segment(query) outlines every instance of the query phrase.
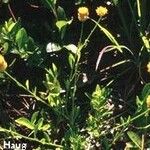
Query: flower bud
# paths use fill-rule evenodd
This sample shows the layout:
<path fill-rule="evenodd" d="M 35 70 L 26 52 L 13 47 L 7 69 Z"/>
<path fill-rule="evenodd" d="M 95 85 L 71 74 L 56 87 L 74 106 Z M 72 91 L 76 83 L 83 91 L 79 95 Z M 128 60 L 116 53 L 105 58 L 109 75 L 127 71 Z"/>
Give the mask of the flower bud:
<path fill-rule="evenodd" d="M 2 55 L 0 53 L 0 71 L 4 71 L 7 67 L 7 63 Z"/>
<path fill-rule="evenodd" d="M 78 10 L 78 17 L 79 21 L 83 22 L 87 20 L 89 15 L 89 11 L 87 7 L 80 7 Z"/>
<path fill-rule="evenodd" d="M 147 65 L 147 72 L 150 73 L 150 61 Z"/>
<path fill-rule="evenodd" d="M 149 94 L 146 100 L 147 108 L 150 108 L 150 96 Z"/>
<path fill-rule="evenodd" d="M 98 7 L 97 7 L 96 11 L 97 15 L 101 17 L 105 16 L 108 12 L 107 8 L 105 7 L 100 6 Z"/>

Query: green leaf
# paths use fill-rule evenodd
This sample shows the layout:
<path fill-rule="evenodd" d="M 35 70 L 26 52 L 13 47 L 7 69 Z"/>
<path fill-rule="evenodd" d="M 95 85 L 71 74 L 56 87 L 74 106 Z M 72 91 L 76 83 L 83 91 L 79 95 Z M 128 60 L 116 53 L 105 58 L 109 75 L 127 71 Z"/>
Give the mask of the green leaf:
<path fill-rule="evenodd" d="M 59 21 L 56 22 L 56 26 L 57 26 L 59 30 L 63 29 L 61 28 L 67 25 L 67 21 L 63 20 Z"/>
<path fill-rule="evenodd" d="M 122 51 L 121 47 L 115 38 L 107 29 L 103 27 L 95 21 L 96 20 L 91 19 L 99 28 L 107 37 L 115 46 L 116 44 L 116 48 L 122 53 Z"/>
<path fill-rule="evenodd" d="M 68 58 L 69 62 L 71 68 L 73 68 L 73 66 L 75 62 L 75 56 L 74 58 L 73 54 L 70 53 Z"/>
<path fill-rule="evenodd" d="M 67 19 L 66 16 L 64 9 L 62 7 L 58 6 L 57 11 L 58 20 L 66 20 Z"/>
<path fill-rule="evenodd" d="M 149 95 L 150 93 L 150 83 L 149 83 L 145 85 L 142 91 L 142 97 L 143 99 Z"/>
<path fill-rule="evenodd" d="M 147 49 L 150 51 L 150 39 L 149 41 L 148 37 L 144 36 L 142 36 L 142 38 L 144 45 L 146 48 Z"/>
<path fill-rule="evenodd" d="M 8 27 L 10 31 L 9 32 L 13 37 L 15 33 L 16 36 L 16 34 L 21 28 L 21 22 L 19 18 L 17 21 L 17 22 L 14 23 L 14 22 L 10 20 L 9 23 L 10 21 L 9 26 L 10 27 Z M 12 25 L 13 24 L 15 25 Z"/>
<path fill-rule="evenodd" d="M 92 94 L 93 99 L 94 98 L 98 98 L 102 95 L 102 91 L 99 85 L 97 85 L 95 90 Z"/>
<path fill-rule="evenodd" d="M 135 150 L 137 149 L 137 148 L 133 142 L 127 142 L 126 145 L 125 149 L 128 150 L 133 150 L 131 149 Z"/>
<path fill-rule="evenodd" d="M 35 112 L 34 112 L 31 118 L 31 123 L 34 124 L 35 124 L 35 123 L 37 119 L 38 113 L 39 115 L 39 111 Z"/>
<path fill-rule="evenodd" d="M 45 132 L 43 132 L 45 140 L 48 142 L 52 141 L 51 140 L 49 134 L 48 134 Z"/>
<path fill-rule="evenodd" d="M 72 19 L 68 21 L 62 20 L 56 22 L 56 25 L 60 31 L 64 26 L 65 26 L 72 23 Z"/>
<path fill-rule="evenodd" d="M 52 68 L 54 75 L 57 75 L 57 68 L 55 64 L 53 62 L 52 64 Z"/>
<path fill-rule="evenodd" d="M 125 123 L 125 121 L 123 117 L 121 115 L 120 119 L 120 123 L 123 124 Z"/>
<path fill-rule="evenodd" d="M 117 5 L 119 1 L 120 0 L 112 0 L 115 6 L 116 5 Z"/>
<path fill-rule="evenodd" d="M 28 38 L 26 31 L 24 28 L 22 28 L 17 32 L 16 37 L 16 42 L 18 45 L 19 49 L 23 48 Z"/>
<path fill-rule="evenodd" d="M 143 99 L 141 101 L 137 95 L 136 100 L 136 104 L 138 107 L 139 110 L 141 107 L 141 110 L 144 102 Z"/>
<path fill-rule="evenodd" d="M 3 53 L 6 53 L 8 50 L 9 46 L 8 42 L 6 42 L 2 45 L 3 49 Z"/>
<path fill-rule="evenodd" d="M 34 129 L 34 125 L 26 118 L 22 117 L 14 121 L 20 125 L 24 126 L 32 130 Z"/>
<path fill-rule="evenodd" d="M 50 124 L 45 124 L 42 128 L 43 131 L 47 131 L 50 127 Z"/>
<path fill-rule="evenodd" d="M 41 0 L 45 7 L 47 7 L 49 9 L 53 10 L 55 6 L 56 2 L 56 0 Z"/>
<path fill-rule="evenodd" d="M 44 118 L 40 118 L 38 121 L 37 125 L 37 129 L 40 130 L 43 125 Z"/>
<path fill-rule="evenodd" d="M 28 81 L 27 79 L 25 84 L 27 89 L 29 90 L 29 79 Z"/>
<path fill-rule="evenodd" d="M 8 28 L 9 33 L 12 29 L 13 29 L 16 24 L 17 23 L 11 23 Z"/>
<path fill-rule="evenodd" d="M 73 44 L 68 44 L 70 45 L 66 45 L 63 47 L 75 54 L 77 54 L 77 50 L 78 50 L 77 46 Z"/>
<path fill-rule="evenodd" d="M 141 149 L 142 142 L 140 138 L 136 133 L 132 131 L 128 131 L 127 133 L 129 137 L 136 146 L 140 149 Z"/>

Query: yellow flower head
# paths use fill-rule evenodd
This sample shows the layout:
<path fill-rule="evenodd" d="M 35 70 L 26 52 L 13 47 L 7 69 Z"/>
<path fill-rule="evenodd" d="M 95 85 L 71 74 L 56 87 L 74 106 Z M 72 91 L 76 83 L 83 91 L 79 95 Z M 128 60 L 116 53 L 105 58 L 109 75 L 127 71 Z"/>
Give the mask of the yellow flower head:
<path fill-rule="evenodd" d="M 80 7 L 78 10 L 78 17 L 79 21 L 83 22 L 87 20 L 89 15 L 89 11 L 87 7 Z"/>
<path fill-rule="evenodd" d="M 150 74 L 150 61 L 147 65 L 147 72 L 149 72 Z"/>
<path fill-rule="evenodd" d="M 7 63 L 2 55 L 0 53 L 0 71 L 4 71 L 7 67 Z"/>
<path fill-rule="evenodd" d="M 146 100 L 147 108 L 150 108 L 150 96 L 149 94 Z"/>
<path fill-rule="evenodd" d="M 96 11 L 97 15 L 101 17 L 105 16 L 108 12 L 107 8 L 102 6 L 98 6 L 100 7 L 97 7 Z"/>

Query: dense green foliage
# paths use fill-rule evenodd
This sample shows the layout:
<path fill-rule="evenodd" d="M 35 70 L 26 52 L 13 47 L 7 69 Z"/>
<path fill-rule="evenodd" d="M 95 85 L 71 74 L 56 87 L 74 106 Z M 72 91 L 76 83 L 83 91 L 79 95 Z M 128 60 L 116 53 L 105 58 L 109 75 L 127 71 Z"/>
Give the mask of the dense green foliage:
<path fill-rule="evenodd" d="M 0 148 L 3 148 L 3 141 L 9 141 L 16 143 L 27 143 L 27 149 L 42 150 L 48 149 L 65 150 L 82 150 L 86 149 L 91 150 L 102 149 L 106 150 L 115 149 L 138 149 L 142 150 L 150 148 L 150 10 L 150 0 L 113 0 L 109 1 L 87 0 L 61 0 L 29 0 L 25 1 L 21 0 L 2 0 L 0 8 L 0 53 L 5 59 L 0 60 Z M 8 65 L 5 71 L 1 69 L 4 64 L 5 60 Z"/>

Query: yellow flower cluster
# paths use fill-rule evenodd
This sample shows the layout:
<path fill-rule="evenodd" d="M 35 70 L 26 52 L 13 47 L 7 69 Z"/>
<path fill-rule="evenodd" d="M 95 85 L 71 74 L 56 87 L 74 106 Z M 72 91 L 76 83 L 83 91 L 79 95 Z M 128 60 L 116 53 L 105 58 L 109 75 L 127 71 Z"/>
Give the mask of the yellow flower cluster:
<path fill-rule="evenodd" d="M 80 7 L 78 10 L 78 17 L 79 21 L 83 22 L 87 20 L 89 16 L 89 11 L 87 7 Z M 108 11 L 106 7 L 100 6 L 98 8 L 97 6 L 96 12 L 98 16 L 102 17 L 106 15 L 107 13 L 108 15 Z"/>
<path fill-rule="evenodd" d="M 149 72 L 150 74 L 150 61 L 147 65 L 147 72 Z"/>
<path fill-rule="evenodd" d="M 147 108 L 150 108 L 150 96 L 149 94 L 146 100 Z"/>
<path fill-rule="evenodd" d="M 96 11 L 97 15 L 101 17 L 105 16 L 108 12 L 107 8 L 102 6 L 98 6 L 100 7 L 97 7 Z"/>
<path fill-rule="evenodd" d="M 89 15 L 89 11 L 87 7 L 80 7 L 78 10 L 78 17 L 79 21 L 83 22 L 87 20 Z"/>
<path fill-rule="evenodd" d="M 7 63 L 2 55 L 0 53 L 0 71 L 4 71 L 7 67 Z"/>

